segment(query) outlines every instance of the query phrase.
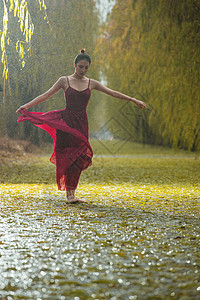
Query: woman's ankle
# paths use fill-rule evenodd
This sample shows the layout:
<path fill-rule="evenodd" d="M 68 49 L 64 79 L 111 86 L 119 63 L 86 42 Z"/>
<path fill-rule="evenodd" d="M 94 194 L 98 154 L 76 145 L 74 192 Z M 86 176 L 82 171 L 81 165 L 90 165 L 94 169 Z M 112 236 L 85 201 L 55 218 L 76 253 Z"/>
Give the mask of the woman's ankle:
<path fill-rule="evenodd" d="M 67 190 L 66 197 L 67 195 L 67 198 L 71 197 L 75 197 L 75 190 Z"/>

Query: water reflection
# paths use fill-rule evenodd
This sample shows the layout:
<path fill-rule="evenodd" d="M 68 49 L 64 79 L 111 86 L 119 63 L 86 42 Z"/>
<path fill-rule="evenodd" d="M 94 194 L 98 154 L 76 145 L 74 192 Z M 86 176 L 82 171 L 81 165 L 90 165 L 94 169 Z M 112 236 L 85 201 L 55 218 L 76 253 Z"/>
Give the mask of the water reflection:
<path fill-rule="evenodd" d="M 198 295 L 199 278 L 198 267 L 199 260 L 198 242 L 195 238 L 199 233 L 198 219 L 192 219 L 186 216 L 173 217 L 168 213 L 148 212 L 125 203 L 121 207 L 117 201 L 115 206 L 104 201 L 87 205 L 67 206 L 58 198 L 53 201 L 51 197 L 44 196 L 43 201 L 37 200 L 31 202 L 31 209 L 23 205 L 10 209 L 5 208 L 2 212 L 0 220 L 1 235 L 0 250 L 0 262 L 1 278 L 0 283 L 1 297 L 13 297 L 20 299 L 145 299 L 146 295 L 153 298 L 160 294 L 166 297 L 184 295 L 189 295 L 196 299 Z"/>

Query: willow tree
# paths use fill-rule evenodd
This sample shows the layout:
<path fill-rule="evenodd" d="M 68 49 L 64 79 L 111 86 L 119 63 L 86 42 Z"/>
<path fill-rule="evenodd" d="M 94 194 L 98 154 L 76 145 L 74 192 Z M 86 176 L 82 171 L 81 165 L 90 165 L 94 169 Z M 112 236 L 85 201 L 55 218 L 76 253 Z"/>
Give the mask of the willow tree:
<path fill-rule="evenodd" d="M 25 53 L 31 52 L 31 40 L 34 30 L 34 24 L 33 24 L 29 8 L 30 4 L 25 0 L 10 0 L 6 1 L 4 0 L 0 0 L 2 1 L 1 5 L 3 6 L 2 14 L 2 30 L 0 31 L 1 41 L 1 53 L 2 51 L 1 61 L 3 65 L 4 90 L 4 95 L 3 99 L 5 99 L 5 82 L 8 78 L 9 70 L 8 58 L 7 55 L 8 47 L 15 47 L 17 53 L 22 67 L 24 67 L 25 63 Z M 12 28 L 9 29 L 10 19 L 11 15 L 17 18 L 17 22 L 20 30 L 20 32 L 16 37 L 16 41 L 13 41 L 10 37 L 10 32 L 12 32 Z M 45 0 L 34 0 L 38 3 L 40 10 L 44 10 L 45 14 L 44 19 L 47 19 Z"/>
<path fill-rule="evenodd" d="M 108 22 L 102 29 L 97 51 L 102 59 L 102 64 L 110 86 L 146 101 L 150 110 L 143 116 L 138 115 L 138 110 L 134 109 L 129 104 L 122 108 L 120 103 L 116 108 L 118 116 L 122 118 L 121 122 L 135 140 L 193 150 L 200 150 L 200 103 L 199 99 L 200 91 L 199 79 L 200 75 L 199 61 L 200 53 L 200 0 L 168 1 L 150 0 L 117 0 Z M 123 137 L 128 133 L 124 130 Z"/>
<path fill-rule="evenodd" d="M 11 95 L 6 90 L 6 100 L 4 104 L 0 102 L 0 124 L 3 128 L 2 132 L 12 137 L 27 138 L 34 142 L 48 140 L 48 136 L 42 130 L 38 130 L 36 127 L 26 123 L 16 126 L 17 115 L 15 112 L 17 107 L 31 100 L 51 87 L 60 76 L 72 73 L 74 70 L 73 61 L 75 56 L 82 48 L 86 48 L 87 53 L 93 57 L 96 39 L 96 35 L 98 31 L 98 19 L 94 0 L 67 0 L 59 0 L 59 6 L 57 1 L 49 1 L 47 11 L 50 27 L 44 19 L 44 13 L 38 13 L 38 6 L 37 1 L 30 1 L 29 8 L 34 24 L 34 34 L 31 39 L 31 54 L 29 50 L 25 66 L 23 68 L 17 57 L 15 48 L 10 48 L 8 58 Z M 65 104 L 64 101 L 63 92 L 61 90 L 48 100 L 34 107 L 33 110 L 45 111 L 63 108 Z M 95 68 L 95 62 L 92 58 L 92 66 L 89 71 L 91 76 L 98 79 L 98 69 Z M 95 108 L 95 101 L 92 101 L 88 108 L 88 116 L 90 120 L 93 116 L 93 112 Z M 12 39 L 19 34 L 19 28 L 16 26 L 12 26 Z M 14 25 L 15 20 L 11 20 Z"/>

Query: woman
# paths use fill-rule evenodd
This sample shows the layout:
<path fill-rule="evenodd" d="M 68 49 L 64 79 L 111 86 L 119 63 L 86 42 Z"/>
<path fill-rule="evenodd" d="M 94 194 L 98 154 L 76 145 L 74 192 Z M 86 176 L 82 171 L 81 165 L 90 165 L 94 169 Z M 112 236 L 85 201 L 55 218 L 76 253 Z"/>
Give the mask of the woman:
<path fill-rule="evenodd" d="M 33 100 L 20 107 L 16 112 L 23 114 L 18 119 L 18 123 L 26 120 L 48 132 L 52 137 L 54 141 L 54 151 L 50 159 L 50 161 L 56 165 L 56 170 L 58 189 L 62 190 L 66 190 L 67 203 L 86 202 L 75 197 L 75 191 L 77 187 L 81 172 L 83 170 L 92 164 L 92 159 L 93 153 L 88 140 L 88 123 L 86 111 L 86 108 L 91 95 L 91 90 L 95 89 L 114 97 L 132 102 L 143 109 L 146 108 L 146 104 L 143 102 L 116 91 L 110 89 L 95 80 L 90 79 L 85 76 L 91 64 L 91 60 L 89 56 L 85 54 L 85 50 L 81 50 L 81 53 L 76 56 L 74 63 L 75 73 L 69 76 L 61 76 L 56 83 L 46 92 L 37 97 Z M 64 90 L 66 105 L 65 109 L 44 113 L 28 112 L 27 109 L 46 100 L 61 88 Z"/>

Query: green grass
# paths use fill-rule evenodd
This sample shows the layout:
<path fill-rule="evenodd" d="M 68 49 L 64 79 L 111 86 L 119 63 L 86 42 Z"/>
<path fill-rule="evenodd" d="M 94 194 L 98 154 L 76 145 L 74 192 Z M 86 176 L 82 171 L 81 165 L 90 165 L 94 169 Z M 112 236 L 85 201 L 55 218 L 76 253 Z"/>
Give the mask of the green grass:
<path fill-rule="evenodd" d="M 134 143 L 130 141 L 114 140 L 109 141 L 105 140 L 95 140 L 91 139 L 90 142 L 93 149 L 95 155 L 126 155 L 159 156 L 187 156 L 197 158 L 199 157 L 199 152 L 194 152 L 177 149 L 173 149 L 160 146 L 151 145 L 145 144 Z"/>
<path fill-rule="evenodd" d="M 91 141 L 94 152 L 93 166 L 82 173 L 76 196 L 86 198 L 87 204 L 65 205 L 65 192 L 58 191 L 55 182 L 55 168 L 49 161 L 49 155 L 30 155 L 6 158 L 0 167 L 0 204 L 1 208 L 0 225 L 1 229 L 0 250 L 0 270 L 2 275 L 0 297 L 12 297 L 16 299 L 81 299 L 164 299 L 198 299 L 200 291 L 199 268 L 200 258 L 199 254 L 200 170 L 200 159 L 192 153 L 129 143 L 123 145 L 115 152 L 117 141 L 102 144 L 98 141 Z"/>

